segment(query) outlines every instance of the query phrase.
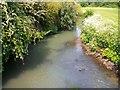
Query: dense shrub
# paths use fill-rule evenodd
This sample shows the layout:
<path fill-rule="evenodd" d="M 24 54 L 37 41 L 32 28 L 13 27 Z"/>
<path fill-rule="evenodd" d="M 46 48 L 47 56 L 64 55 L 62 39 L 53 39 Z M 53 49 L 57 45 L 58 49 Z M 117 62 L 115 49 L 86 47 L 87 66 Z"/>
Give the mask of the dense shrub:
<path fill-rule="evenodd" d="M 60 18 L 59 14 L 60 10 L 62 7 L 62 6 L 61 2 L 47 2 L 46 5 L 46 10 L 47 14 L 46 14 L 44 23 L 43 27 L 43 31 L 44 29 L 46 31 L 47 29 L 47 31 L 50 30 L 52 34 L 53 33 L 57 33 L 60 28 Z"/>
<path fill-rule="evenodd" d="M 119 4 L 119 2 L 80 2 L 81 6 L 84 7 L 104 7 L 113 8 L 117 8 Z"/>
<path fill-rule="evenodd" d="M 98 46 L 101 48 L 107 48 L 108 46 L 108 44 L 107 37 L 100 34 L 97 34 L 95 38 L 96 40 L 94 41 L 96 41 Z"/>
<path fill-rule="evenodd" d="M 69 31 L 72 27 L 73 29 L 73 24 L 75 23 L 77 16 L 77 8 L 74 2 L 65 2 L 67 3 L 62 3 L 62 7 L 60 11 L 60 23 L 62 28 L 69 29 Z"/>
<path fill-rule="evenodd" d="M 61 27 L 65 27 L 68 29 L 70 29 L 73 25 L 73 23 L 75 23 L 76 18 L 78 14 L 76 11 L 78 8 L 79 7 L 79 15 L 81 11 L 79 4 L 78 6 L 78 4 L 74 2 L 69 3 L 53 2 L 55 3 L 45 2 L 28 2 L 30 3 L 21 2 L 15 3 L 17 2 L 8 2 L 2 4 L 2 33 L 0 41 L 2 45 L 2 55 L 3 63 L 4 63 L 11 59 L 12 60 L 16 60 L 17 58 L 23 60 L 25 55 L 28 54 L 28 47 L 30 43 L 34 43 L 35 44 L 37 40 L 39 40 L 49 33 L 57 33 L 60 29 Z"/>
<path fill-rule="evenodd" d="M 3 62 L 8 60 L 11 56 L 15 58 L 19 58 L 23 60 L 24 55 L 27 54 L 28 50 L 27 49 L 28 45 L 33 41 L 35 42 L 36 38 L 37 39 L 43 38 L 42 37 L 41 33 L 40 33 L 35 30 L 33 24 L 32 26 L 33 18 L 31 17 L 26 16 L 26 15 L 23 10 L 24 9 L 18 8 L 18 3 L 7 3 L 3 5 L 2 6 L 2 46 L 3 58 Z M 17 7 L 17 11 L 16 9 Z"/>
<path fill-rule="evenodd" d="M 116 25 L 116 23 L 111 20 L 110 20 L 106 18 L 104 18 L 100 15 L 95 13 L 94 15 L 85 19 L 83 23 L 83 28 L 81 38 L 83 42 L 84 43 L 88 46 L 90 47 L 91 51 L 101 51 L 98 49 L 102 49 L 101 54 L 105 57 L 117 64 L 119 63 L 120 59 L 120 47 L 118 39 L 118 25 Z"/>
<path fill-rule="evenodd" d="M 84 14 L 85 18 L 86 18 L 93 15 L 94 13 L 94 11 L 89 9 L 90 10 L 86 10 Z"/>
<path fill-rule="evenodd" d="M 83 7 L 88 7 L 89 5 L 89 3 L 87 2 L 80 2 L 80 5 Z"/>
<path fill-rule="evenodd" d="M 80 4 L 76 4 L 77 10 L 77 15 L 79 16 L 83 15 L 82 8 L 81 10 L 81 5 Z"/>
<path fill-rule="evenodd" d="M 120 56 L 114 51 L 108 48 L 107 47 L 104 51 L 103 49 L 102 55 L 108 58 L 108 60 L 110 60 L 116 63 L 117 65 L 119 60 L 120 60 Z"/>

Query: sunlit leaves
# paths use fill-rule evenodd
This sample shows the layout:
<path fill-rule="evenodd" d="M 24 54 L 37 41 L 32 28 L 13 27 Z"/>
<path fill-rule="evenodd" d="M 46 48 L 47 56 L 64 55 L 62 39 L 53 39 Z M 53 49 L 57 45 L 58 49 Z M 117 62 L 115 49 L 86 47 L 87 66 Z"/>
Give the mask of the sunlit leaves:
<path fill-rule="evenodd" d="M 68 30 L 72 29 L 74 23 L 75 23 L 77 16 L 77 7 L 74 2 L 69 2 L 67 3 L 63 3 L 62 6 L 60 13 L 60 19 L 61 27 L 63 28 L 70 29 Z"/>
<path fill-rule="evenodd" d="M 26 16 L 26 14 L 23 10 L 23 8 L 19 8 L 19 3 L 6 3 L 6 5 L 2 5 L 2 13 L 3 11 L 2 18 L 3 16 L 2 21 L 2 38 L 3 54 L 3 62 L 8 60 L 11 55 L 15 58 L 19 58 L 23 60 L 24 54 L 25 56 L 28 52 L 28 45 L 32 42 L 30 41 L 34 41 L 35 44 L 36 39 L 38 39 L 42 38 L 42 37 L 41 33 L 35 30 L 33 25 L 32 24 L 33 18 L 32 18 L 28 16 Z M 15 10 L 16 9 L 18 10 Z"/>
<path fill-rule="evenodd" d="M 77 15 L 81 13 L 81 7 L 74 2 L 67 3 L 57 2 L 35 2 L 7 2 L 3 4 L 2 5 L 2 33 L 1 37 L 2 39 L 0 41 L 2 44 L 3 63 L 6 62 L 11 59 L 14 60 L 15 60 L 19 59 L 24 60 L 24 56 L 28 54 L 28 47 L 30 43 L 36 44 L 36 41 L 40 41 L 44 36 L 50 33 L 57 33 L 59 29 L 60 31 L 60 26 L 68 29 L 72 29 L 71 28 L 76 21 Z M 79 12 L 76 11 L 79 10 Z"/>
<path fill-rule="evenodd" d="M 82 23 L 84 24 L 81 37 L 83 42 L 84 43 L 88 45 L 92 51 L 96 51 L 100 49 L 103 49 L 103 51 L 101 52 L 103 56 L 107 57 L 110 60 L 117 64 L 118 64 L 119 60 L 120 62 L 119 47 L 120 49 L 118 42 L 118 30 L 117 26 L 115 22 L 106 18 L 104 18 L 100 15 L 98 14 L 94 14 L 93 16 L 86 18 L 84 22 Z"/>

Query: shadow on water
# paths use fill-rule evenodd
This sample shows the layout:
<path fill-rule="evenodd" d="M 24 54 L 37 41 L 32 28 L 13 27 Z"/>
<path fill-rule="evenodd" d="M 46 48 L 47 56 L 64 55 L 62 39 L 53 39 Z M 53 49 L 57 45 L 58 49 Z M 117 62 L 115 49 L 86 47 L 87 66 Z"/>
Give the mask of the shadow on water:
<path fill-rule="evenodd" d="M 74 35 L 75 33 L 75 31 L 65 31 L 60 33 L 51 36 L 46 39 L 42 40 L 41 42 L 34 46 L 35 45 L 30 45 L 29 50 L 29 55 L 25 57 L 25 65 L 22 65 L 22 63 L 9 63 L 9 70 L 5 72 L 4 71 L 3 83 L 3 87 L 12 88 L 60 88 L 87 88 L 94 87 L 99 88 L 113 87 L 117 87 L 117 82 L 116 78 L 110 79 L 113 77 L 111 76 L 109 77 L 108 75 L 113 75 L 99 66 L 93 58 L 85 55 L 84 52 L 84 51 L 81 46 L 81 40 L 75 36 L 78 34 Z M 76 28 L 75 26 L 75 30 L 81 30 L 81 27 L 80 29 L 78 24 Z M 80 31 L 78 31 L 79 35 L 80 33 Z M 19 60 L 16 61 L 19 62 Z"/>
<path fill-rule="evenodd" d="M 29 53 L 24 59 L 24 64 L 20 61 L 12 62 L 8 62 L 10 63 L 5 66 L 7 66 L 7 70 L 3 72 L 2 79 L 2 86 L 4 86 L 7 82 L 8 81 L 11 79 L 13 79 L 17 78 L 20 74 L 21 73 L 27 70 L 32 70 L 34 69 L 39 65 L 43 63 L 44 63 L 45 59 L 45 58 L 49 53 L 49 48 L 46 48 L 48 47 L 44 45 L 47 45 L 47 41 L 43 40 L 45 41 L 40 41 L 42 42 L 35 44 L 37 45 L 30 45 L 28 51 L 29 49 Z"/>
<path fill-rule="evenodd" d="M 2 45 L 0 43 L 0 90 L 2 87 Z"/>

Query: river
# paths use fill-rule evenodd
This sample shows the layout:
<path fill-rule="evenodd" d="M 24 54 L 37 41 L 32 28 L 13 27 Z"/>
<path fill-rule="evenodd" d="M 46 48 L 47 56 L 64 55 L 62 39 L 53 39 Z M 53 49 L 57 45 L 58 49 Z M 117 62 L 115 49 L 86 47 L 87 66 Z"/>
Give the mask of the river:
<path fill-rule="evenodd" d="M 81 46 L 79 42 L 74 44 L 69 43 L 76 39 L 76 31 L 79 32 L 80 28 L 78 25 L 75 29 L 77 30 L 69 31 L 63 31 L 57 34 L 48 37 L 43 40 L 35 45 L 30 45 L 29 50 L 29 55 L 25 57 L 25 60 L 24 65 L 11 65 L 9 70 L 3 75 L 3 88 L 117 88 L 118 86 L 118 79 L 114 73 L 102 67 L 101 66 L 97 61 L 97 60 L 91 57 L 84 54 L 84 51 Z M 77 32 L 77 36 L 78 38 L 78 34 Z"/>

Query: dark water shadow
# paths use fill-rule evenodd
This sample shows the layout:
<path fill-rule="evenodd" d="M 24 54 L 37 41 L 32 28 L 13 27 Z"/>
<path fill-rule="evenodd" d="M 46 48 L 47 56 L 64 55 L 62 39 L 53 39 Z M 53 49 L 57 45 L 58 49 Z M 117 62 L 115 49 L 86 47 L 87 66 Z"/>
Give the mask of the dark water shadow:
<path fill-rule="evenodd" d="M 41 41 L 42 42 L 35 44 L 37 45 L 31 45 L 33 44 L 30 45 L 28 51 L 29 49 L 29 53 L 26 57 L 25 55 L 24 61 L 24 65 L 22 61 L 21 63 L 21 60 L 17 60 L 16 62 L 11 62 L 7 63 L 7 70 L 2 73 L 2 86 L 4 86 L 7 82 L 8 81 L 11 79 L 15 79 L 16 78 L 23 72 L 27 70 L 32 70 L 36 68 L 37 68 L 37 66 L 45 62 L 47 60 L 45 59 L 48 54 L 51 53 L 48 51 L 50 51 L 48 47 L 47 46 L 47 42 L 48 41 L 45 40 Z"/>

